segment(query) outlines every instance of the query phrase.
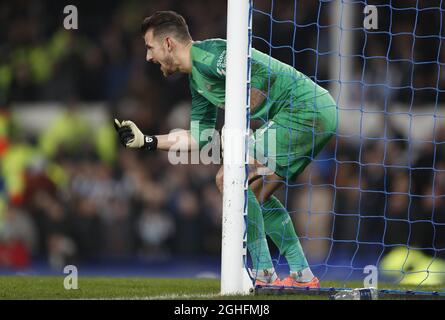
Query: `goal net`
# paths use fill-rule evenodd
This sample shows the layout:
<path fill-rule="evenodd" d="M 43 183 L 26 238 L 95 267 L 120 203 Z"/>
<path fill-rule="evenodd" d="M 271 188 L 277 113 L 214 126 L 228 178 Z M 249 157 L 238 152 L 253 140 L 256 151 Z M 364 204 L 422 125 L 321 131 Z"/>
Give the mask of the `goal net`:
<path fill-rule="evenodd" d="M 445 54 L 443 22 L 444 12 L 442 1 L 398 0 L 386 1 L 322 0 L 318 1 L 298 0 L 281 1 L 273 0 L 255 0 L 251 3 L 252 25 L 252 47 L 292 66 L 329 91 L 336 101 L 338 113 L 338 128 L 336 134 L 296 179 L 287 179 L 281 189 L 275 193 L 289 213 L 312 272 L 319 278 L 322 287 L 361 287 L 369 285 L 388 290 L 433 291 L 445 292 Z M 286 276 L 289 271 L 286 259 L 275 245 L 268 241 L 275 269 L 280 276 Z M 252 129 L 259 127 L 271 119 L 252 122 Z"/>

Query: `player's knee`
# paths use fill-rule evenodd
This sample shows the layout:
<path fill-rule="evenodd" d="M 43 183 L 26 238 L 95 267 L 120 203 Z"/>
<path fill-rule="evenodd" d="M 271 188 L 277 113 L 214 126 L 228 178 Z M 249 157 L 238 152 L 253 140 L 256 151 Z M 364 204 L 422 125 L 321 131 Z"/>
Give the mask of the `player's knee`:
<path fill-rule="evenodd" d="M 252 189 L 252 191 L 256 198 L 260 203 L 263 203 L 268 201 L 271 195 L 265 192 L 263 192 L 262 188 L 254 188 L 256 189 Z"/>
<path fill-rule="evenodd" d="M 261 190 L 261 185 L 257 183 L 253 183 L 249 185 L 249 187 L 254 195 L 255 195 L 258 200 Z"/>
<path fill-rule="evenodd" d="M 222 193 L 223 189 L 223 172 L 222 170 L 218 172 L 215 178 L 215 182 L 220 192 Z"/>
<path fill-rule="evenodd" d="M 256 180 L 252 182 L 249 186 L 249 187 L 254 195 L 255 195 L 258 200 L 262 199 L 261 198 L 261 194 L 263 190 L 264 184 L 262 180 L 263 179 L 256 179 Z"/>

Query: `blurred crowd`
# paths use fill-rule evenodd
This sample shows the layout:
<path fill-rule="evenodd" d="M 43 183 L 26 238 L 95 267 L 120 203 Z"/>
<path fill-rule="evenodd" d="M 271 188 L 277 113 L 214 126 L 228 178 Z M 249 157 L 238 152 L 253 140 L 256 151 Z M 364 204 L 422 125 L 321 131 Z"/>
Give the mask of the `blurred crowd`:
<path fill-rule="evenodd" d="M 141 19 L 157 10 L 174 9 L 185 16 L 194 40 L 226 36 L 226 2 L 180 1 L 69 1 L 19 1 L 0 3 L 0 266 L 18 267 L 28 265 L 33 257 L 45 256 L 54 268 L 100 256 L 157 255 L 220 255 L 222 199 L 213 181 L 218 165 L 170 165 L 166 152 L 149 153 L 125 149 L 120 146 L 112 126 L 112 117 L 135 120 L 142 131 L 150 134 L 166 133 L 175 128 L 188 128 L 190 101 L 187 77 L 179 74 L 165 80 L 157 67 L 145 62 L 144 44 L 139 31 Z M 336 251 L 355 257 L 359 250 L 382 252 L 394 245 L 407 245 L 425 249 L 429 254 L 445 258 L 445 126 L 435 128 L 429 142 L 414 147 L 395 127 L 389 126 L 384 140 L 335 138 L 302 175 L 278 194 L 290 211 L 310 261 L 327 263 Z M 362 82 L 352 97 L 361 103 L 372 102 L 384 109 L 392 103 L 404 103 L 408 110 L 432 103 L 440 106 L 445 79 L 440 67 L 445 61 L 445 50 L 442 46 L 440 29 L 436 28 L 437 10 L 424 10 L 419 13 L 419 21 L 414 30 L 415 10 L 407 10 L 404 19 L 381 15 L 380 26 L 400 35 L 390 37 L 389 33 L 357 34 L 356 45 L 361 55 L 354 66 L 354 78 Z M 271 1 L 254 1 L 254 46 L 294 66 L 327 88 L 336 79 L 330 79 L 329 61 L 323 58 L 329 50 L 329 12 L 318 1 L 276 2 L 271 15 Z M 56 101 L 65 105 L 58 116 L 38 134 L 30 134 L 14 116 L 17 104 Z M 79 104 L 98 101 L 106 105 L 108 120 L 99 127 L 92 127 L 79 110 Z M 79 7 L 79 30 L 63 29 L 63 8 L 68 3 Z M 415 6 L 415 1 L 392 1 L 393 7 Z M 394 15 L 403 15 L 405 11 L 393 11 Z"/>

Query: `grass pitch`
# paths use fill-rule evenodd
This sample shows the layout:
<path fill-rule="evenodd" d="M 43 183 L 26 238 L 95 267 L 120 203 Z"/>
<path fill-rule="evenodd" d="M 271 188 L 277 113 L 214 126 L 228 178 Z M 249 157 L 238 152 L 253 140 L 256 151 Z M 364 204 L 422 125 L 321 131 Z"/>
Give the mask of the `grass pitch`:
<path fill-rule="evenodd" d="M 58 299 L 131 299 L 154 300 L 158 299 L 165 300 L 175 299 L 186 300 L 221 300 L 225 299 L 276 300 L 329 299 L 325 296 L 293 295 L 259 295 L 237 296 L 220 296 L 220 279 L 191 279 L 169 278 L 149 278 L 79 277 L 78 284 L 78 289 L 66 290 L 64 286 L 64 277 L 10 276 L 1 276 L 0 281 L 0 299 L 30 299 L 35 300 Z M 335 282 L 322 282 L 323 287 L 343 287 L 345 283 Z M 429 291 L 441 291 L 439 287 L 423 287 L 416 290 Z M 350 282 L 345 285 L 349 287 L 362 287 L 361 283 Z M 415 287 L 398 287 L 394 289 L 411 290 Z"/>

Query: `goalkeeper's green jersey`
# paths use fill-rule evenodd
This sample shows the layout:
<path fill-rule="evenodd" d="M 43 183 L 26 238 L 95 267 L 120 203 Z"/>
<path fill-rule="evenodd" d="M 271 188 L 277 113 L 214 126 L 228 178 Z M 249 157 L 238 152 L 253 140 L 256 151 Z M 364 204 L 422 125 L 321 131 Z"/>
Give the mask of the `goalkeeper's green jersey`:
<path fill-rule="evenodd" d="M 195 41 L 191 47 L 192 72 L 189 76 L 190 87 L 192 98 L 191 121 L 191 132 L 195 140 L 199 142 L 200 148 L 208 142 L 206 139 L 200 139 L 202 131 L 206 129 L 214 129 L 217 116 L 217 108 L 224 108 L 225 102 L 226 45 L 226 40 L 220 39 L 210 39 L 203 41 Z M 252 120 L 260 118 L 267 121 L 275 116 L 283 109 L 291 105 L 298 112 L 303 112 L 306 105 L 315 105 L 304 103 L 311 101 L 327 93 L 325 89 L 317 85 L 308 77 L 292 67 L 257 50 L 252 48 L 251 75 L 251 87 L 261 90 L 266 98 L 261 105 L 257 107 L 251 115 Z"/>

